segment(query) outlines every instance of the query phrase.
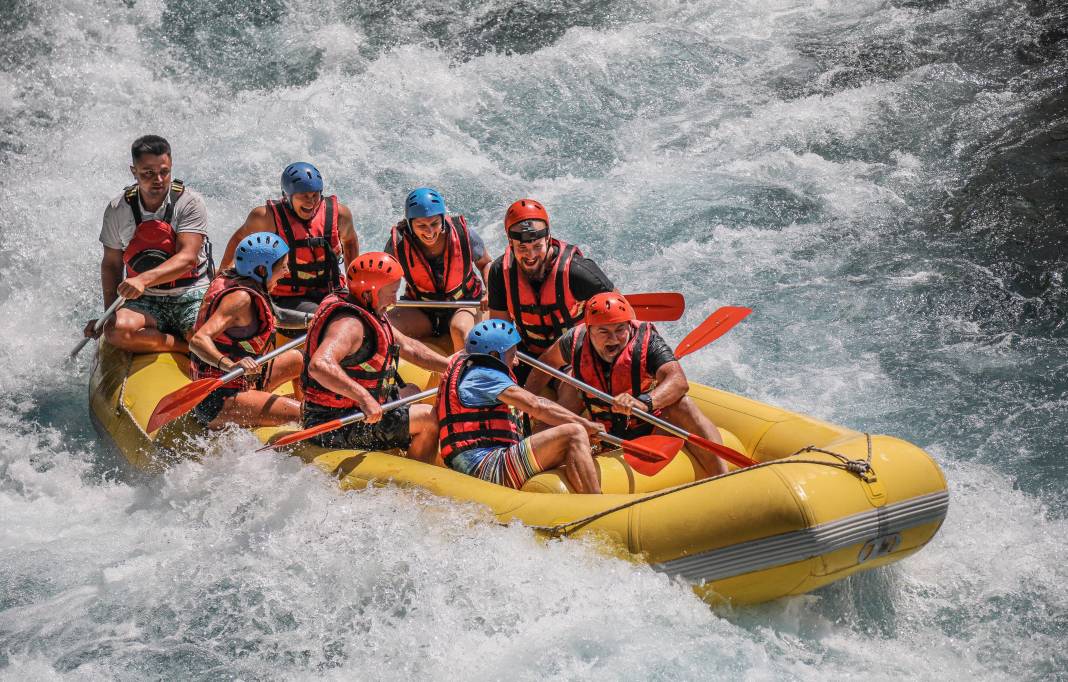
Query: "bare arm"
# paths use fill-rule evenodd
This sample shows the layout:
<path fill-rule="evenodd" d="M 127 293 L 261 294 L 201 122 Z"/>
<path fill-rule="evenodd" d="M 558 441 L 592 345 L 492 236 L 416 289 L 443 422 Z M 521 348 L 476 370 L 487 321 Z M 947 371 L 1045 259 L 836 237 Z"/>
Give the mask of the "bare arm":
<path fill-rule="evenodd" d="M 339 212 L 338 230 L 339 238 L 342 246 L 345 268 L 358 257 L 360 252 L 359 241 L 354 225 L 351 210 L 343 204 L 339 204 L 338 212 Z"/>
<path fill-rule="evenodd" d="M 203 361 L 225 371 L 229 371 L 239 364 L 245 368 L 247 374 L 256 374 L 261 368 L 255 365 L 252 358 L 244 358 L 239 362 L 235 362 L 220 351 L 212 339 L 230 327 L 250 325 L 253 319 L 250 294 L 243 291 L 235 291 L 224 296 L 215 311 L 189 340 L 189 349 Z"/>
<path fill-rule="evenodd" d="M 532 368 L 524 387 L 530 392 L 536 395 L 540 394 L 544 388 L 548 385 L 551 377 L 547 374 L 535 368 Z M 563 358 L 560 348 L 561 339 L 557 339 L 550 348 L 543 352 L 538 359 L 542 362 L 556 368 L 561 368 L 566 364 Z"/>
<path fill-rule="evenodd" d="M 558 395 L 557 403 L 562 407 L 577 414 L 582 414 L 585 408 L 585 403 L 582 393 L 577 389 L 567 384 L 561 383 L 557 391 Z"/>
<path fill-rule="evenodd" d="M 678 360 L 663 365 L 656 371 L 656 378 L 657 384 L 649 393 L 655 409 L 674 404 L 687 394 L 689 387 L 687 379 Z"/>
<path fill-rule="evenodd" d="M 363 321 L 351 316 L 341 316 L 330 321 L 314 354 L 310 359 L 308 370 L 311 377 L 328 390 L 356 401 L 367 417 L 366 423 L 375 423 L 381 419 L 382 409 L 370 392 L 347 375 L 341 366 L 341 360 L 357 351 L 363 343 L 365 332 Z"/>
<path fill-rule="evenodd" d="M 136 299 L 143 295 L 145 289 L 162 283 L 172 282 L 183 274 L 195 268 L 205 239 L 205 235 L 189 232 L 179 232 L 177 236 L 177 252 L 157 267 L 135 276 L 124 280 L 117 286 L 117 293 L 128 299 Z"/>
<path fill-rule="evenodd" d="M 434 351 L 421 342 L 410 338 L 393 327 L 394 338 L 400 346 L 400 357 L 418 366 L 433 372 L 443 373 L 448 365 L 448 358 Z"/>
<path fill-rule="evenodd" d="M 124 265 L 123 251 L 105 246 L 100 268 L 103 299 L 106 309 L 118 298 L 117 289 L 120 282 L 124 279 L 123 274 Z"/>
<path fill-rule="evenodd" d="M 602 431 L 602 426 L 562 407 L 554 402 L 535 395 L 518 386 L 511 386 L 499 394 L 498 400 L 510 406 L 521 410 L 537 420 L 553 426 L 574 423 L 583 426 L 589 434 L 593 435 Z"/>
<path fill-rule="evenodd" d="M 657 385 L 648 393 L 654 410 L 677 403 L 687 392 L 689 387 L 687 380 L 679 362 L 674 360 L 663 365 L 657 370 L 656 377 Z M 633 409 L 646 410 L 647 406 L 627 391 L 616 396 L 611 409 L 615 412 L 630 415 Z"/>
<path fill-rule="evenodd" d="M 268 214 L 268 209 L 264 206 L 259 206 L 251 210 L 244 223 L 230 238 L 220 264 L 220 270 L 225 270 L 233 267 L 236 249 L 242 240 L 254 233 L 264 231 L 271 232 L 275 231 L 274 219 Z"/>

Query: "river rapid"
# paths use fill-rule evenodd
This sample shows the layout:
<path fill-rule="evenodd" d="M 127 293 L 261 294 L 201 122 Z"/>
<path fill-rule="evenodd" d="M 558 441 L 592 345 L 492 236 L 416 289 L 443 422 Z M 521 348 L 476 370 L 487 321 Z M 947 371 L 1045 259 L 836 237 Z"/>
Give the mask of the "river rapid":
<path fill-rule="evenodd" d="M 281 0 L 6 1 L 0 14 L 0 532 L 0 679 L 710 679 L 1068 679 L 1066 446 L 1068 138 L 1066 9 L 1040 0 L 856 1 L 413 0 L 321 3 L 314 9 Z M 952 494 L 948 520 L 931 545 L 909 559 L 805 595 L 756 607 L 712 610 L 680 582 L 600 553 L 584 541 L 542 542 L 521 526 L 494 526 L 485 510 L 393 488 L 343 494 L 332 479 L 281 455 L 255 454 L 251 436 L 231 431 L 201 444 L 207 456 L 152 477 L 132 473 L 92 430 L 85 402 L 91 345 L 73 369 L 62 361 L 99 307 L 100 219 L 105 203 L 129 182 L 129 143 L 147 132 L 163 134 L 173 145 L 175 174 L 205 195 L 217 256 L 250 208 L 276 195 L 279 172 L 290 160 L 311 160 L 354 214 L 363 249 L 380 248 L 409 188 L 431 184 L 501 253 L 503 208 L 522 195 L 545 202 L 558 235 L 584 246 L 624 291 L 678 290 L 688 299 L 686 316 L 660 330 L 674 342 L 721 304 L 749 305 L 756 312 L 722 339 L 684 362 L 694 379 L 837 423 L 915 441 L 943 466 Z"/>

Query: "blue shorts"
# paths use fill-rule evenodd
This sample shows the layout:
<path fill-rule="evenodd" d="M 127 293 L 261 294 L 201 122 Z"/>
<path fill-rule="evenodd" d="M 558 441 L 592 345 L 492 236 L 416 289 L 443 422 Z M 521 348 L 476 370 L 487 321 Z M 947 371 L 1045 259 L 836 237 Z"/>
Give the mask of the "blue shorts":
<path fill-rule="evenodd" d="M 455 453 L 450 458 L 449 467 L 459 472 L 494 483 L 519 490 L 529 478 L 542 470 L 534 456 L 529 437 L 511 446 L 480 448 L 472 448 Z"/>

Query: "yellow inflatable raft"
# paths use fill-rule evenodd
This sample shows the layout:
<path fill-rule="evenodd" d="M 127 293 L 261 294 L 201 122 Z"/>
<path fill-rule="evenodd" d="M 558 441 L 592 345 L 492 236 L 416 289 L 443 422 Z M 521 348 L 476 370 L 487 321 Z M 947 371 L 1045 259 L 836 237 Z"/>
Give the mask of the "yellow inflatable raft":
<path fill-rule="evenodd" d="M 690 395 L 720 429 L 725 442 L 761 464 L 706 480 L 698 462 L 683 452 L 653 478 L 633 472 L 618 453 L 598 457 L 604 495 L 572 495 L 558 471 L 543 472 L 516 491 L 391 453 L 297 447 L 293 454 L 339 477 L 342 489 L 358 489 L 374 483 L 418 486 L 443 497 L 484 504 L 503 522 L 518 520 L 548 536 L 596 535 L 609 550 L 685 580 L 708 602 L 753 603 L 803 593 L 858 572 L 900 560 L 923 547 L 939 529 L 949 508 L 946 482 L 937 464 L 922 450 L 897 438 L 854 431 L 693 383 Z M 169 457 L 191 456 L 182 450 L 184 437 L 201 429 L 187 416 L 150 435 L 143 428 L 161 397 L 189 382 L 185 355 L 130 355 L 102 343 L 92 372 L 89 408 L 96 428 L 138 469 L 164 467 Z M 437 377 L 413 367 L 404 367 L 404 380 L 422 386 L 435 386 Z M 263 428 L 254 432 L 264 442 L 291 429 Z"/>

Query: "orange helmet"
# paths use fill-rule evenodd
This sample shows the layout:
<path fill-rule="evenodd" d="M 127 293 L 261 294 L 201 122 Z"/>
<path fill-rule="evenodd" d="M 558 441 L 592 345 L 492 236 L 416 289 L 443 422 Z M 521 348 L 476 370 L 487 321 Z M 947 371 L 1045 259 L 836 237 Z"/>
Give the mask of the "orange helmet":
<path fill-rule="evenodd" d="M 625 297 L 621 294 L 613 292 L 605 292 L 597 294 L 586 301 L 584 322 L 588 326 L 616 324 L 635 320 L 636 316 L 632 307 Z"/>
<path fill-rule="evenodd" d="M 530 199 L 522 199 L 513 203 L 507 210 L 504 223 L 508 238 L 524 242 L 534 241 L 548 235 L 549 231 L 549 219 L 545 208 L 537 201 Z M 544 221 L 545 227 L 531 223 L 532 220 Z"/>
<path fill-rule="evenodd" d="M 353 296 L 362 302 L 365 293 L 371 293 L 371 308 L 378 308 L 378 292 L 389 284 L 399 281 L 403 276 L 402 269 L 398 261 L 392 256 L 384 252 L 367 252 L 356 258 L 349 266 L 347 272 L 347 278 L 349 290 Z"/>

